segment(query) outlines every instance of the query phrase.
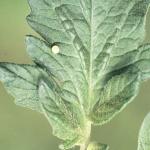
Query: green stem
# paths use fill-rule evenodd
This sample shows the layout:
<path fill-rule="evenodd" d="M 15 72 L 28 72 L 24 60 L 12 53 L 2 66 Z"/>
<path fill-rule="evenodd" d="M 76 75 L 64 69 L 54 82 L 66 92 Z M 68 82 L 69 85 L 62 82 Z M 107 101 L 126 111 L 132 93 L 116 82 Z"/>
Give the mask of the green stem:
<path fill-rule="evenodd" d="M 86 148 L 85 144 L 84 144 L 80 146 L 80 150 L 86 150 Z"/>
<path fill-rule="evenodd" d="M 87 148 L 89 144 L 90 140 L 91 128 L 91 122 L 88 122 L 86 127 L 85 134 L 86 135 L 85 138 L 84 143 L 80 145 L 80 150 L 87 150 Z"/>

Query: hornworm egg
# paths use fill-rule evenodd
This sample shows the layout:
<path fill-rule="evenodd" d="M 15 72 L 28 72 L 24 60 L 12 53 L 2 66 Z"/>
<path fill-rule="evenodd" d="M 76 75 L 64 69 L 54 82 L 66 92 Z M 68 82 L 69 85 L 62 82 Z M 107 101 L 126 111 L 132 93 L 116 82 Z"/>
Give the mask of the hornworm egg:
<path fill-rule="evenodd" d="M 54 54 L 58 54 L 60 51 L 60 50 L 59 46 L 55 45 L 52 46 L 52 51 Z"/>

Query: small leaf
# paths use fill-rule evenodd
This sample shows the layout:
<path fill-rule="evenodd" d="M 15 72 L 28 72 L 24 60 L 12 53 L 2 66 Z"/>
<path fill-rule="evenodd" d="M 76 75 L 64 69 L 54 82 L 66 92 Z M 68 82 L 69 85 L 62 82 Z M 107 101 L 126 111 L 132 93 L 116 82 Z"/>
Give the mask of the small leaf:
<path fill-rule="evenodd" d="M 30 108 L 41 112 L 40 103 L 39 105 L 39 100 L 37 92 L 38 80 L 43 76 L 47 77 L 47 73 L 42 70 L 38 67 L 37 66 L 25 65 L 20 65 L 9 63 L 0 63 L 0 79 L 4 84 L 7 90 L 10 94 L 14 96 L 16 104 L 21 106 Z"/>
<path fill-rule="evenodd" d="M 138 142 L 138 150 L 149 150 L 150 148 L 150 112 L 145 118 L 143 122 L 142 126 L 140 130 Z"/>
<path fill-rule="evenodd" d="M 101 94 L 100 95 L 99 100 L 94 106 L 91 113 L 91 120 L 96 124 L 100 125 L 105 123 L 111 119 L 118 113 L 137 95 L 139 82 L 138 75 L 136 72 L 124 72 L 126 73 L 121 73 L 123 74 L 113 76 L 107 83 L 105 87 L 101 90 Z"/>
<path fill-rule="evenodd" d="M 88 147 L 87 150 L 108 150 L 109 148 L 109 146 L 108 145 L 95 142 L 91 142 Z"/>
<path fill-rule="evenodd" d="M 85 126 L 84 113 L 81 108 L 79 104 L 74 101 L 72 102 L 68 101 L 63 95 L 62 91 L 59 90 L 59 86 L 58 89 L 53 89 L 53 86 L 50 85 L 48 81 L 41 80 L 39 84 L 39 88 L 38 92 L 39 94 L 41 107 L 44 113 L 47 118 L 53 129 L 53 134 L 58 137 L 64 140 L 65 140 L 65 144 L 60 146 L 61 149 L 66 149 L 71 148 L 75 145 L 76 145 L 80 144 L 81 140 L 84 140 L 84 136 L 85 136 L 83 133 Z"/>

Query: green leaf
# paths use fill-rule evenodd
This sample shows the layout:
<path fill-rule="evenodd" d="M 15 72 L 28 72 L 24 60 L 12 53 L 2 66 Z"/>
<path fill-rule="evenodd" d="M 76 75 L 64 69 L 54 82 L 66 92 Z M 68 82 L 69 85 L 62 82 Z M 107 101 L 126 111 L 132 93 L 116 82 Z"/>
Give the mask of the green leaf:
<path fill-rule="evenodd" d="M 99 99 L 92 109 L 90 117 L 94 122 L 94 123 L 99 125 L 103 124 L 107 122 L 111 119 L 123 109 L 137 94 L 138 90 L 139 82 L 138 74 L 135 72 L 131 72 L 127 71 L 119 75 L 116 75 L 111 78 L 106 85 L 101 91 L 101 93 Z"/>
<path fill-rule="evenodd" d="M 143 122 L 142 126 L 140 130 L 138 142 L 138 150 L 149 150 L 150 148 L 150 112 L 145 118 Z"/>
<path fill-rule="evenodd" d="M 91 142 L 88 146 L 87 150 L 108 150 L 109 148 L 109 146 L 108 145 L 95 142 Z"/>
<path fill-rule="evenodd" d="M 82 145 L 87 142 L 89 134 L 91 123 L 96 124 L 103 124 L 110 120 L 126 106 L 137 94 L 140 82 L 150 77 L 150 44 L 141 45 L 144 39 L 145 31 L 145 22 L 150 0 L 62 0 L 28 0 L 31 8 L 31 12 L 27 19 L 28 22 L 33 29 L 42 36 L 43 39 L 37 38 L 33 36 L 27 36 L 26 40 L 28 53 L 32 58 L 35 65 L 31 66 L 25 65 L 18 65 L 3 63 L 0 64 L 0 78 L 5 85 L 8 92 L 14 96 L 17 104 L 37 110 L 44 113 L 52 126 L 54 135 L 65 141 L 64 145 L 59 147 L 65 149 L 70 148 L 76 145 Z M 53 46 L 57 46 L 60 50 L 58 54 L 53 53 Z M 15 88 L 19 86 L 20 88 Z"/>
<path fill-rule="evenodd" d="M 53 128 L 53 134 L 62 139 L 66 141 L 65 144 L 60 146 L 60 148 L 65 149 L 71 148 L 75 145 L 73 144 L 80 145 L 80 142 L 83 142 L 86 135 L 86 133 L 84 136 L 85 124 L 85 116 L 80 105 L 79 105 L 75 99 L 72 102 L 65 98 L 65 94 L 60 91 L 57 90 L 60 88 L 54 89 L 53 90 L 53 86 L 47 81 L 41 80 L 39 84 L 39 88 L 38 92 L 39 94 L 41 107 L 45 115 L 52 126 Z"/>
<path fill-rule="evenodd" d="M 148 68 L 150 56 L 150 44 L 148 43 L 146 44 L 144 44 L 140 46 L 136 49 L 119 56 L 117 56 L 110 58 L 110 60 L 108 66 L 108 70 L 110 70 L 114 71 L 119 70 L 123 68 L 125 68 L 129 66 L 129 67 L 134 64 L 134 67 L 135 65 L 137 69 L 138 68 L 141 73 L 142 77 L 143 80 L 145 75 L 146 76 L 147 73 L 147 77 L 148 79 L 149 77 L 148 73 L 149 74 L 150 74 L 149 71 L 149 66 Z M 143 63 L 144 61 L 146 65 L 139 65 Z"/>
<path fill-rule="evenodd" d="M 40 103 L 39 105 L 39 100 L 37 92 L 38 82 L 39 78 L 46 76 L 45 77 L 48 75 L 45 72 L 36 66 L 26 65 L 20 65 L 9 63 L 0 63 L 0 79 L 4 84 L 7 91 L 16 98 L 15 101 L 16 104 L 21 106 L 30 108 L 41 112 Z"/>
<path fill-rule="evenodd" d="M 84 107 L 87 114 L 89 114 L 93 105 L 100 99 L 101 91 L 107 83 L 113 76 L 116 70 L 121 72 L 124 68 L 136 63 L 135 68 L 139 69 L 138 64 L 142 65 L 142 62 L 136 62 L 140 60 L 139 55 L 140 52 L 139 43 L 144 40 L 145 28 L 145 18 L 149 4 L 148 0 L 140 1 L 142 0 L 122 0 L 118 1 L 114 0 L 109 1 L 103 0 L 100 1 L 96 0 L 87 0 L 89 1 L 81 0 L 72 0 L 68 2 L 67 0 L 60 1 L 46 0 L 39 1 L 35 0 L 28 0 L 31 8 L 31 12 L 27 19 L 32 28 L 40 34 L 46 41 L 41 40 L 34 37 L 27 37 L 27 45 L 31 45 L 28 48 L 28 52 L 35 62 L 42 64 L 48 69 L 53 69 L 57 77 L 61 79 L 64 82 L 70 82 L 69 88 L 68 90 L 76 94 L 79 99 L 80 103 Z M 54 44 L 60 47 L 60 53 L 56 55 L 51 52 L 51 48 Z M 71 84 L 74 88 L 70 88 Z M 36 50 L 37 55 L 34 54 Z"/>

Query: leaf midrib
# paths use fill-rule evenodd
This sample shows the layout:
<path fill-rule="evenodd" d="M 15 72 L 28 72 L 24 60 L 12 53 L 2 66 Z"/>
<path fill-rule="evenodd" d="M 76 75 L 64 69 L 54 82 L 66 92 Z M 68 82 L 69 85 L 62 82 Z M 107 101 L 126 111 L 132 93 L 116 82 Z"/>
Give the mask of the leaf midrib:
<path fill-rule="evenodd" d="M 90 34 L 91 38 L 90 36 L 90 62 L 89 77 L 89 88 L 88 93 L 89 91 L 88 99 L 88 103 L 89 109 L 90 109 L 92 98 L 93 91 L 92 93 L 93 89 L 92 84 L 93 73 L 92 75 L 93 69 L 93 58 L 92 60 L 93 54 L 92 56 L 93 48 L 93 0 L 91 0 L 91 8 L 90 23 L 91 24 L 90 29 L 91 33 Z"/>
<path fill-rule="evenodd" d="M 90 56 L 89 59 L 90 59 L 89 61 L 90 63 L 88 71 L 89 70 L 87 73 L 88 73 L 87 75 L 88 77 L 87 82 L 88 80 L 88 85 L 87 89 L 88 91 L 87 96 L 87 100 L 88 101 L 84 102 L 80 99 L 82 107 L 84 107 L 83 104 L 86 103 L 88 104 L 86 106 L 89 108 L 86 108 L 86 112 L 89 112 L 90 109 L 93 96 L 93 84 L 92 86 L 93 78 L 93 54 L 92 56 L 94 46 L 93 45 L 93 34 L 94 36 L 93 27 L 93 16 L 94 18 L 93 13 L 94 15 L 93 8 L 93 0 L 90 0 L 90 6 L 91 4 L 90 13 L 90 47 L 89 49 L 90 53 L 89 51 Z M 77 96 L 81 98 L 81 95 L 78 93 L 79 96 Z M 85 108 L 83 108 L 84 110 L 85 112 Z"/>

